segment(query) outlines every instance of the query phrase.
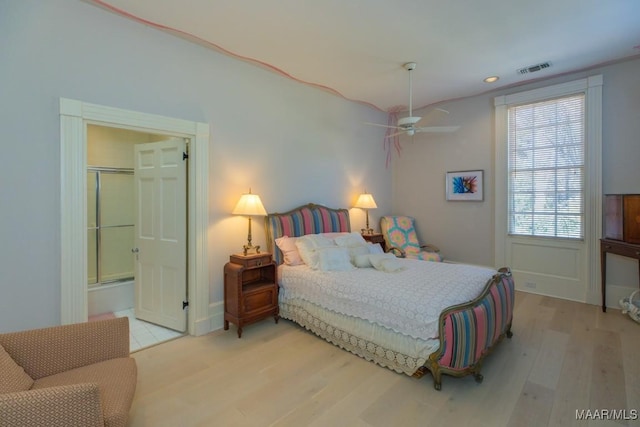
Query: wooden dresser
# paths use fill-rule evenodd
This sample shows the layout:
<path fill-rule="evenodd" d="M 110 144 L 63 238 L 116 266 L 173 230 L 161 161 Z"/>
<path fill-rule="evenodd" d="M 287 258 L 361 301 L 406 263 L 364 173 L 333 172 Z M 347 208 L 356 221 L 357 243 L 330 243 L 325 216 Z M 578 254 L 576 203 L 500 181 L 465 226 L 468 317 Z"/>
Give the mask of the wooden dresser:
<path fill-rule="evenodd" d="M 623 241 L 608 239 L 601 239 L 600 252 L 601 250 L 601 283 L 602 305 L 602 311 L 606 313 L 606 268 L 607 264 L 606 257 L 607 253 L 610 253 L 626 257 L 637 259 L 639 264 L 639 285 L 640 283 L 640 245 L 628 243 Z"/>

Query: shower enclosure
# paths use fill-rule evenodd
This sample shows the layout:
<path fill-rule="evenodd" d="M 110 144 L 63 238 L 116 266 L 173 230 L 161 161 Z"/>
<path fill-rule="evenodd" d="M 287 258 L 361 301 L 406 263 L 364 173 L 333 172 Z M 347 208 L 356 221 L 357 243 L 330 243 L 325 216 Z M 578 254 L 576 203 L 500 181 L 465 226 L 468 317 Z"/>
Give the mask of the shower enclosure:
<path fill-rule="evenodd" d="M 88 283 L 90 287 L 132 281 L 134 277 L 134 262 L 131 250 L 134 246 L 134 193 L 133 170 L 122 168 L 89 167 L 87 171 L 87 220 L 88 228 L 87 232 L 88 240 L 87 244 L 88 262 Z"/>

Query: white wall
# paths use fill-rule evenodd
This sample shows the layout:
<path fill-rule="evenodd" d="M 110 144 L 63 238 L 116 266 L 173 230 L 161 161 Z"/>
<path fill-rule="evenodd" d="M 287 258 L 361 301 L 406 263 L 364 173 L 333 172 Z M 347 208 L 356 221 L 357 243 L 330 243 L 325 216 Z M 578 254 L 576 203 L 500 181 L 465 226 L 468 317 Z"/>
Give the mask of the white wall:
<path fill-rule="evenodd" d="M 495 137 L 493 100 L 495 96 L 513 93 L 599 74 L 603 74 L 603 120 L 602 143 L 603 193 L 640 193 L 640 86 L 637 81 L 640 74 L 640 58 L 631 60 L 557 78 L 543 80 L 514 88 L 490 92 L 477 96 L 437 105 L 450 111 L 443 124 L 458 124 L 464 126 L 457 133 L 445 135 L 416 134 L 413 142 L 404 138 L 402 155 L 394 161 L 393 212 L 416 216 L 418 231 L 423 240 L 438 245 L 446 257 L 458 261 L 488 265 L 494 265 L 494 195 L 493 191 L 494 169 L 494 143 Z M 485 169 L 484 202 L 446 202 L 445 197 L 445 172 L 471 169 Z M 608 288 L 617 289 L 618 295 L 630 293 L 630 289 L 638 287 L 638 267 L 636 261 L 610 254 L 608 268 Z M 618 304 L 614 294 L 607 301 Z M 417 111 L 423 115 L 425 111 Z"/>
<path fill-rule="evenodd" d="M 219 306 L 222 299 L 222 269 L 230 253 L 237 252 L 246 239 L 246 219 L 229 215 L 240 194 L 250 188 L 260 195 L 268 211 L 284 211 L 311 201 L 337 207 L 348 207 L 364 188 L 373 193 L 380 209 L 371 212 L 372 221 L 391 211 L 391 172 L 385 168 L 385 155 L 381 145 L 384 129 L 362 125 L 364 121 L 385 122 L 386 114 L 295 82 L 248 64 L 123 18 L 86 3 L 70 0 L 10 0 L 0 3 L 0 124 L 3 131 L 3 154 L 0 158 L 0 273 L 0 332 L 60 324 L 60 151 L 58 98 L 62 97 L 114 107 L 208 123 L 211 127 L 210 154 L 210 219 L 209 242 L 210 270 L 210 305 Z M 264 229 L 258 219 L 254 228 L 254 243 L 264 245 Z M 358 230 L 364 221 L 363 212 L 352 210 L 352 226 Z"/>
<path fill-rule="evenodd" d="M 492 133 L 493 129 L 492 101 L 487 97 L 476 97 L 440 105 L 451 113 L 439 119 L 438 125 L 462 125 L 461 130 L 448 134 L 417 133 L 413 138 L 401 136 L 402 152 L 394 158 L 394 180 L 393 213 L 410 215 L 416 218 L 416 226 L 421 242 L 437 245 L 447 259 L 477 264 L 492 265 L 493 253 L 493 151 Z M 484 202 L 454 202 L 445 200 L 445 175 L 447 171 L 460 171 L 464 170 L 484 170 Z M 429 110 L 416 112 L 424 116 Z"/>

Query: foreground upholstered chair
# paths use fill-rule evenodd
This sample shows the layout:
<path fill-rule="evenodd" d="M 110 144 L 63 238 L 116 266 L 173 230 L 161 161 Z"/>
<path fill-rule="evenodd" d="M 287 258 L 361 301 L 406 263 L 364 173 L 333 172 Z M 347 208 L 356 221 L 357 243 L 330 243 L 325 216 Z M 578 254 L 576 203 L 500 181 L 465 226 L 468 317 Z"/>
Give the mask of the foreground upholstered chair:
<path fill-rule="evenodd" d="M 0 334 L 0 426 L 48 426 L 81 427 L 98 426 L 125 427 L 133 399 L 137 380 L 137 368 L 135 360 L 129 356 L 129 328 L 128 317 L 67 325 L 12 333 Z"/>
<path fill-rule="evenodd" d="M 395 253 L 399 257 L 432 261 L 444 261 L 438 248 L 432 245 L 424 244 L 419 243 L 413 218 L 408 216 L 383 216 L 380 220 L 380 228 L 385 240 L 387 251 Z"/>

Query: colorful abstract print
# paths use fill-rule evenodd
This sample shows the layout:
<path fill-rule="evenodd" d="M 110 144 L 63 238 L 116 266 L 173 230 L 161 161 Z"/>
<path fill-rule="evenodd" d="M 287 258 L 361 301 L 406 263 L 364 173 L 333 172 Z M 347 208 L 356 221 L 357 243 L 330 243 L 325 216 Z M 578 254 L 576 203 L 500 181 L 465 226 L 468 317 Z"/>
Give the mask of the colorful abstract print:
<path fill-rule="evenodd" d="M 452 186 L 454 194 L 470 194 L 478 192 L 478 176 L 459 176 L 452 178 Z"/>

